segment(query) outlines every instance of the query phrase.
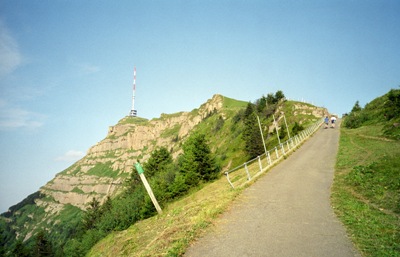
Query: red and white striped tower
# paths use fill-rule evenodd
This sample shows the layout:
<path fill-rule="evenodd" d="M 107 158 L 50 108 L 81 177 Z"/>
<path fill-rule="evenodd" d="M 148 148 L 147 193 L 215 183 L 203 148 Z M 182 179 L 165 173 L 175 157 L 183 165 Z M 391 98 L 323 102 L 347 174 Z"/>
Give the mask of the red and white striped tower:
<path fill-rule="evenodd" d="M 134 67 L 133 85 L 133 89 L 132 102 L 132 106 L 129 116 L 134 117 L 138 116 L 137 115 L 137 110 L 135 110 L 134 105 L 135 98 L 136 84 L 136 67 Z"/>

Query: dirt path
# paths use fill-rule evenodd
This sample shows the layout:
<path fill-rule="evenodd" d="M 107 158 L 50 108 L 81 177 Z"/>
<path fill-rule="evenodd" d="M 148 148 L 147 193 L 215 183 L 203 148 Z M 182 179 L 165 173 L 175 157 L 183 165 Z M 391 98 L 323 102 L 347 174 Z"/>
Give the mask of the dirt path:
<path fill-rule="evenodd" d="M 231 256 L 283 256 L 310 257 L 337 256 L 341 257 L 352 256 L 360 256 L 345 233 L 345 229 L 336 217 L 330 205 L 330 189 L 333 179 L 335 160 L 338 148 L 339 128 L 331 129 L 321 129 L 316 134 L 286 160 L 277 166 L 253 185 L 245 190 L 228 211 L 220 218 L 211 231 L 192 245 L 187 251 L 185 256 L 193 257 L 198 256 Z"/>

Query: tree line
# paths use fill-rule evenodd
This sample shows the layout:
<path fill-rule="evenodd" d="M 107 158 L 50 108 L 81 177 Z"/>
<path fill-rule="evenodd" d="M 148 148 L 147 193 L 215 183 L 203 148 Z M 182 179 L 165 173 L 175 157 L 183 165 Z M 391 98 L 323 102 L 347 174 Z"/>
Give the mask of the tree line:
<path fill-rule="evenodd" d="M 131 175 L 124 183 L 124 191 L 113 199 L 109 198 L 102 204 L 95 198 L 93 198 L 83 216 L 78 228 L 61 249 L 51 249 L 51 244 L 46 244 L 46 235 L 42 233 L 41 237 L 42 245 L 46 245 L 46 252 L 50 252 L 50 255 L 45 255 L 43 251 L 41 255 L 31 255 L 36 249 L 24 249 L 20 244 L 18 247 L 18 256 L 83 256 L 100 240 L 113 231 L 119 231 L 124 230 L 139 220 L 147 218 L 156 214 L 156 211 L 143 185 L 134 166 Z M 153 151 L 149 159 L 142 164 L 147 178 L 158 201 L 162 206 L 185 194 L 191 189 L 209 181 L 216 179 L 219 175 L 220 168 L 215 161 L 215 157 L 211 151 L 207 141 L 206 135 L 197 133 L 190 136 L 183 145 L 183 153 L 174 161 L 170 152 L 167 148 L 161 147 Z"/>
<path fill-rule="evenodd" d="M 275 113 L 280 103 L 285 100 L 284 94 L 280 89 L 274 94 L 270 93 L 260 98 L 253 103 L 249 102 L 245 110 L 238 113 L 234 119 L 236 122 L 241 121 L 243 122 L 244 126 L 242 137 L 245 142 L 245 150 L 250 160 L 264 153 L 264 148 L 261 133 L 262 133 L 267 147 L 271 147 L 277 145 L 276 136 L 276 129 L 271 134 L 265 127 L 271 124 L 273 114 Z M 279 133 L 279 139 L 282 140 L 288 136 L 288 132 L 286 126 L 281 126 Z M 296 122 L 295 123 L 291 130 L 293 135 L 304 129 L 304 127 Z M 262 128 L 262 132 L 260 130 L 258 120 L 259 118 Z"/>

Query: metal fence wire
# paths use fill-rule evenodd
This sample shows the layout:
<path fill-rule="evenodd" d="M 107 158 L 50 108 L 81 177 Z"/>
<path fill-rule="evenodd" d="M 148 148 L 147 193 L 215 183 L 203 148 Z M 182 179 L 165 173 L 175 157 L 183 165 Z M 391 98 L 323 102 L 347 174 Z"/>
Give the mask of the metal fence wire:
<path fill-rule="evenodd" d="M 279 161 L 298 147 L 308 138 L 316 132 L 323 122 L 320 120 L 315 123 L 295 136 L 290 138 L 286 141 L 275 147 L 267 151 L 263 154 L 253 159 L 248 161 L 243 164 L 232 169 L 224 173 L 228 181 L 232 188 L 240 187 L 244 185 L 264 172 L 269 168 Z"/>

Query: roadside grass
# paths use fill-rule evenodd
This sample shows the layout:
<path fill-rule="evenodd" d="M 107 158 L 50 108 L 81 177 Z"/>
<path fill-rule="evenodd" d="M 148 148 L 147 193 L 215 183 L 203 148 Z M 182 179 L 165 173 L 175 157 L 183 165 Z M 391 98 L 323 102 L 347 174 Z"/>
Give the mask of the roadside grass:
<path fill-rule="evenodd" d="M 118 232 L 114 232 L 101 241 L 91 249 L 87 256 L 181 256 L 192 241 L 203 233 L 209 225 L 213 223 L 218 216 L 220 214 L 227 209 L 229 205 L 234 199 L 243 189 L 232 189 L 229 185 L 224 177 L 222 177 L 215 182 L 206 185 L 201 189 L 188 195 L 181 199 L 170 204 L 164 209 L 162 214 L 138 222 L 126 230 Z"/>
<path fill-rule="evenodd" d="M 336 172 L 332 192 L 332 203 L 336 213 L 345 225 L 350 236 L 355 244 L 364 256 L 400 256 L 400 141 L 393 141 L 382 136 L 382 125 L 375 125 L 361 127 L 357 129 L 348 129 L 342 128 L 336 166 Z"/>

